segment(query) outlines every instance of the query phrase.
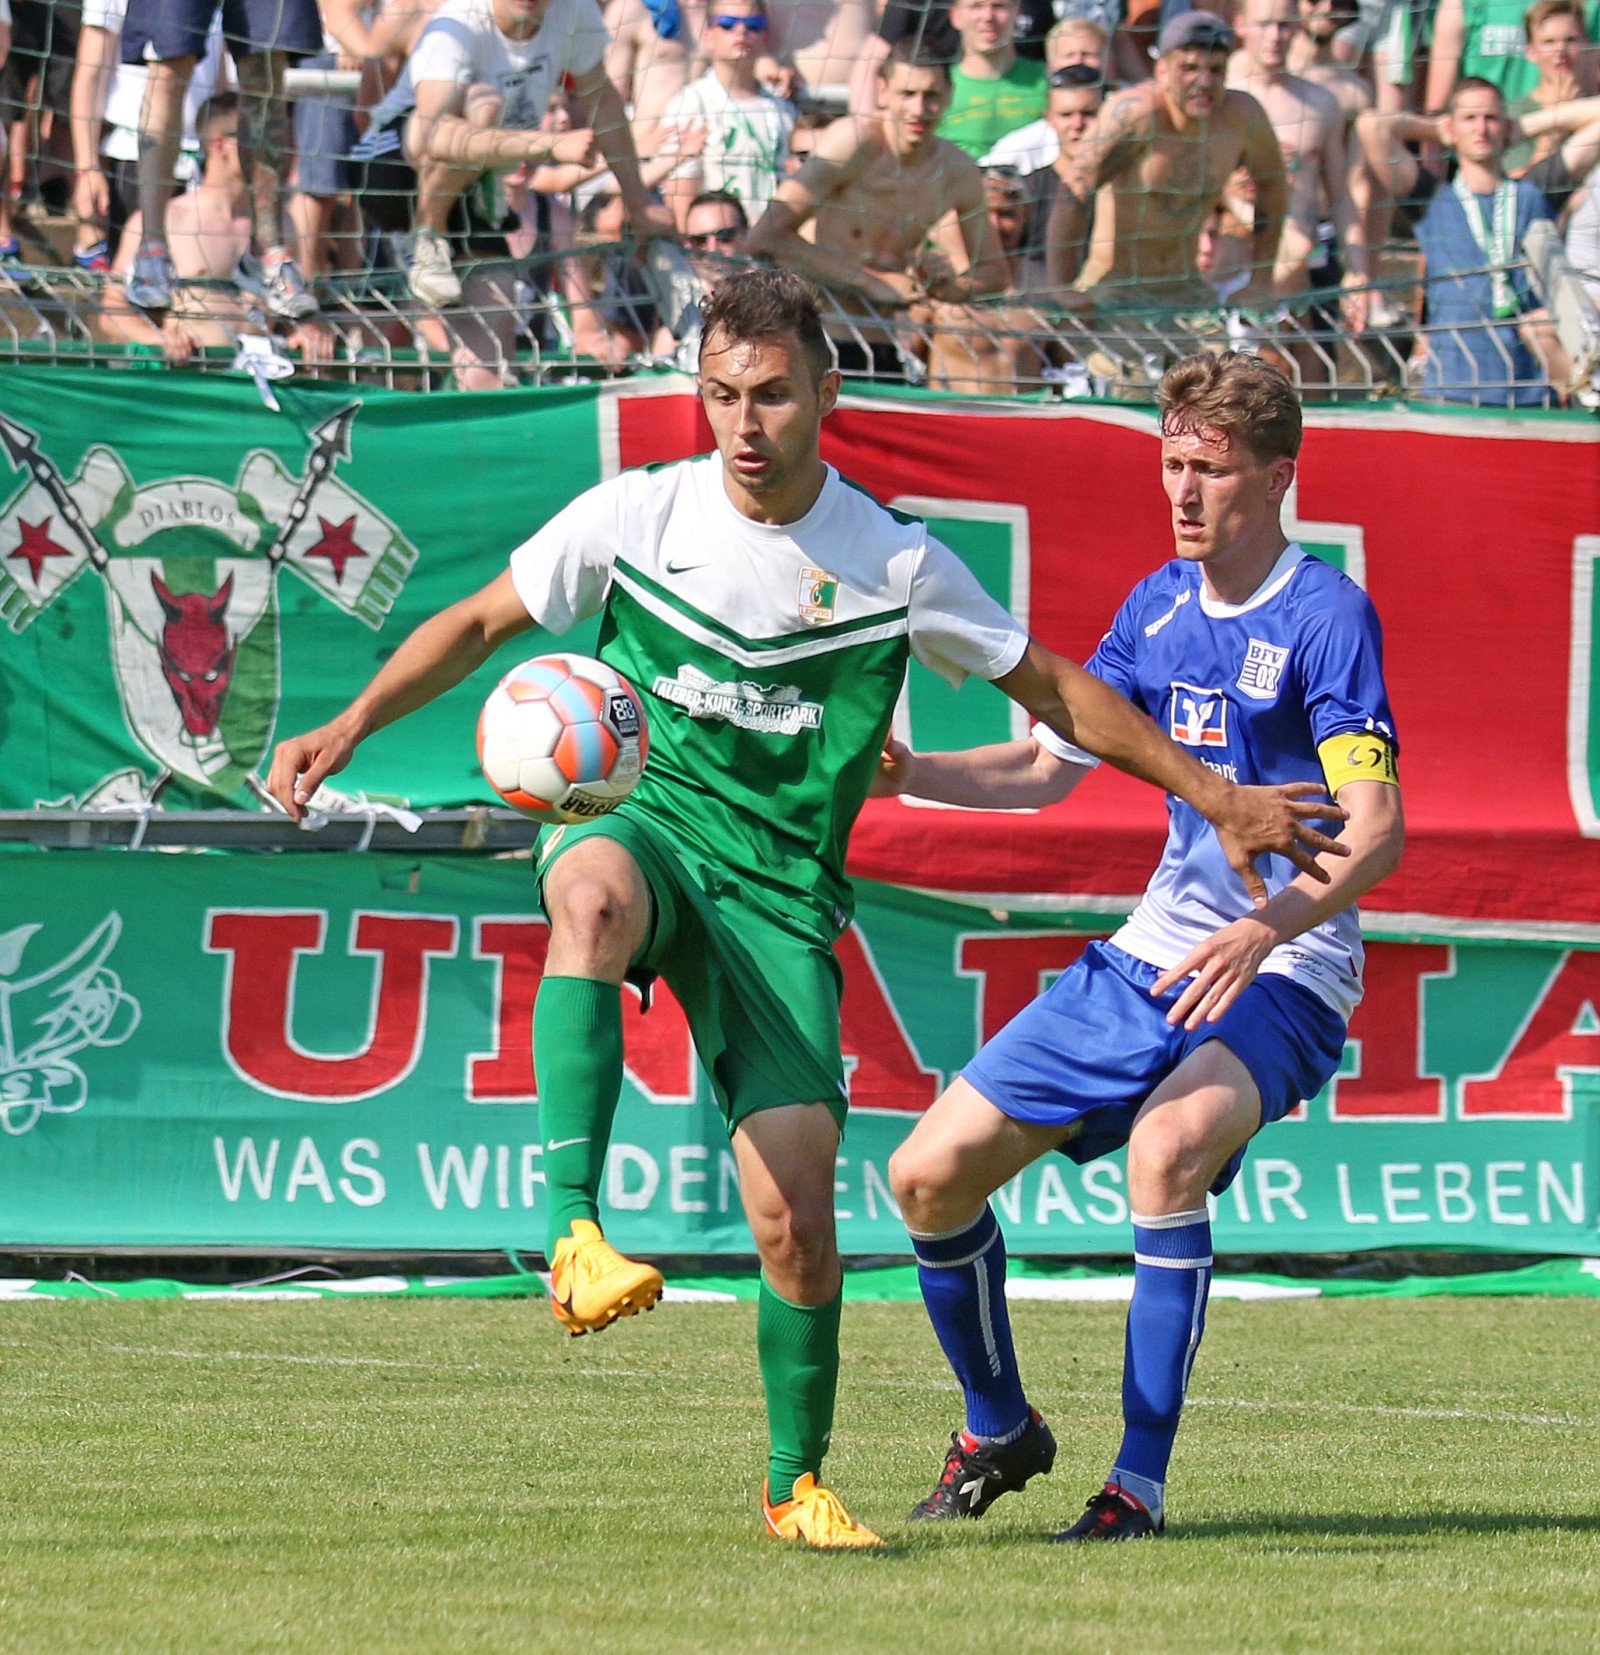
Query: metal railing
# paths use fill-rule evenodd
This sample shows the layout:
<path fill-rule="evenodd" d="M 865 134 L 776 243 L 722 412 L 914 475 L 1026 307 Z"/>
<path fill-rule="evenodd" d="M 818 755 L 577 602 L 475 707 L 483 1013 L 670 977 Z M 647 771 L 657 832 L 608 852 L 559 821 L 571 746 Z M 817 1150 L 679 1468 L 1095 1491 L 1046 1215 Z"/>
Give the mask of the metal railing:
<path fill-rule="evenodd" d="M 1268 354 L 1291 375 L 1309 400 L 1341 402 L 1405 399 L 1481 405 L 1567 400 L 1595 407 L 1594 374 L 1600 359 L 1600 318 L 1573 271 L 1536 265 L 1530 271 L 1552 318 L 1541 344 L 1559 344 L 1557 384 L 1521 344 L 1531 330 L 1494 320 L 1450 326 L 1416 320 L 1428 282 L 1416 277 L 1382 281 L 1370 290 L 1385 321 L 1354 336 L 1338 319 L 1339 290 L 1313 291 L 1260 316 L 1221 305 L 1201 310 L 1126 304 L 1085 317 L 1070 313 L 1045 294 L 1015 294 L 963 306 L 883 311 L 860 299 L 829 295 L 827 327 L 844 352 L 846 379 L 920 385 L 969 395 L 1087 397 L 1148 402 L 1167 363 L 1198 350 L 1237 348 Z M 692 368 L 703 283 L 681 248 L 661 241 L 643 250 L 617 244 L 470 267 L 469 302 L 449 310 L 433 310 L 410 298 L 400 271 L 335 278 L 318 286 L 333 353 L 327 362 L 293 361 L 259 309 L 229 284 L 183 283 L 182 309 L 208 338 L 189 363 L 206 372 L 249 371 L 264 379 L 291 371 L 337 381 L 415 390 L 572 382 L 670 364 Z M 121 338 L 107 280 L 73 268 L 0 266 L 0 362 L 49 362 L 146 369 L 165 365 L 162 348 Z M 637 262 L 640 293 L 630 308 L 594 303 L 592 336 L 606 329 L 607 359 L 578 349 L 580 311 L 561 297 L 561 260 L 580 259 L 599 277 L 609 261 Z"/>

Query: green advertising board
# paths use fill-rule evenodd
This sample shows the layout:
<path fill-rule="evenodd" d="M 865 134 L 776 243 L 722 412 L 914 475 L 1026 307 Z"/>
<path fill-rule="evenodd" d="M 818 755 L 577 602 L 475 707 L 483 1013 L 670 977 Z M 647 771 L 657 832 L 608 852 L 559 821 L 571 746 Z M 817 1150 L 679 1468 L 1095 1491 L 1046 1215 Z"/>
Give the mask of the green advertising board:
<path fill-rule="evenodd" d="M 16 852 L 0 859 L 0 1246 L 541 1248 L 545 1220 L 529 1014 L 546 940 L 525 858 Z M 1596 1248 L 1600 1068 L 1561 1062 L 1600 1046 L 1592 1005 L 1600 956 L 1545 947 L 1379 941 L 1370 1017 L 1413 1025 L 1410 1066 L 1380 1075 L 1358 1034 L 1331 1089 L 1262 1135 L 1218 1209 L 1217 1248 L 1228 1253 L 1339 1251 L 1384 1246 L 1588 1253 Z M 982 1037 L 1074 957 L 1099 919 L 1025 920 L 870 884 L 840 949 L 846 977 L 843 1028 L 854 1106 L 837 1164 L 836 1203 L 843 1246 L 858 1256 L 906 1249 L 886 1173 L 890 1153 Z M 627 1079 L 603 1190 L 609 1230 L 621 1246 L 675 1254 L 749 1252 L 733 1161 L 676 1003 L 664 993 L 649 1013 L 627 1008 Z M 1052 1155 L 996 1197 L 1013 1247 L 1037 1253 L 1126 1252 L 1128 1206 L 1119 1156 L 1082 1166 Z M 1535 1113 L 1500 1110 L 1494 1077 L 1544 1061 L 1547 1088 L 1518 1084 Z M 1543 1057 L 1526 1045 L 1541 1016 L 1566 1027 Z"/>

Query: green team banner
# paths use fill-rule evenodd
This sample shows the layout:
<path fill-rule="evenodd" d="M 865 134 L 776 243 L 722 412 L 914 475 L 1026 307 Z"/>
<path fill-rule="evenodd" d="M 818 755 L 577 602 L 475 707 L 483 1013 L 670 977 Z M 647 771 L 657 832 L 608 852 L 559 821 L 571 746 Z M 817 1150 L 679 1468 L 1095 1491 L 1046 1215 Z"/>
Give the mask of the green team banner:
<path fill-rule="evenodd" d="M 279 387 L 280 413 L 267 410 L 249 384 L 199 377 L 156 386 L 145 375 L 3 368 L 0 372 L 0 676 L 10 692 L 0 698 L 0 809 L 125 804 L 158 797 L 163 808 L 261 807 L 258 784 L 275 737 L 319 723 L 351 698 L 413 626 L 503 569 L 508 550 L 601 476 L 597 391 L 586 386 L 528 396 L 441 398 L 301 385 Z M 484 668 L 460 695 L 415 715 L 402 742 L 370 746 L 340 781 L 342 792 L 433 806 L 491 797 L 476 767 L 472 718 L 508 660 Z"/>
<path fill-rule="evenodd" d="M 526 859 L 297 854 L 177 855 L 16 851 L 0 860 L 0 1245 L 541 1249 L 545 1206 L 529 1021 L 546 942 Z M 1396 938 L 1374 941 L 1369 992 L 1335 1083 L 1256 1141 L 1241 1177 L 1217 1205 L 1219 1250 L 1259 1254 L 1393 1246 L 1594 1254 L 1600 1188 L 1600 953 L 1549 946 Z M 858 923 L 840 942 L 853 1111 L 836 1170 L 836 1207 L 844 1248 L 856 1255 L 902 1252 L 906 1243 L 886 1178 L 890 1153 L 980 1041 L 1075 958 L 1105 916 L 1021 917 L 866 884 Z M 749 1252 L 732 1157 L 676 1002 L 664 992 L 647 1014 L 628 1004 L 625 1086 L 603 1192 L 609 1230 L 621 1246 L 674 1254 Z M 1126 1252 L 1128 1207 L 1119 1157 L 1081 1166 L 1052 1155 L 998 1193 L 996 1205 L 1015 1248 L 1046 1253 Z"/>

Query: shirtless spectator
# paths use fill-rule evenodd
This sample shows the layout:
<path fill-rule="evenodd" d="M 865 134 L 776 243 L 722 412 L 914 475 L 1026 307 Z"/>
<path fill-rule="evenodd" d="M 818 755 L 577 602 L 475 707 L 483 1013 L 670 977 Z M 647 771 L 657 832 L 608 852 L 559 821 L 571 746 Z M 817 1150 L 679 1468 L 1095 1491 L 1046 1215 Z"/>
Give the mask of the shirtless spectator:
<path fill-rule="evenodd" d="M 950 95 L 946 66 L 926 63 L 912 47 L 896 46 L 880 68 L 880 113 L 869 118 L 845 117 L 827 128 L 799 173 L 780 184 L 776 197 L 750 235 L 752 254 L 792 266 L 832 291 L 847 312 L 870 318 L 873 309 L 914 311 L 926 319 L 933 304 L 961 307 L 975 297 L 1004 290 L 1007 272 L 992 242 L 982 176 L 975 163 L 935 132 Z M 887 333 L 868 324 L 860 330 L 869 348 L 851 338 L 837 341 L 843 371 L 901 375 L 900 355 Z M 799 232 L 814 219 L 814 241 Z"/>
<path fill-rule="evenodd" d="M 1255 185 L 1253 280 L 1237 301 L 1246 308 L 1271 304 L 1270 275 L 1276 261 L 1288 197 L 1280 147 L 1265 111 L 1252 96 L 1225 88 L 1227 58 L 1235 43 L 1231 29 L 1211 12 L 1187 11 L 1172 18 L 1161 32 L 1154 79 L 1111 95 L 1070 163 L 1051 216 L 1047 248 L 1049 279 L 1058 288 L 1073 284 L 1096 303 L 1213 306 L 1215 295 L 1194 264 L 1201 226 L 1236 171 L 1243 168 Z M 1114 187 L 1115 236 L 1110 261 L 1082 264 L 1094 197 L 1107 183 Z"/>
<path fill-rule="evenodd" d="M 680 225 L 691 201 L 705 190 L 724 190 L 740 198 L 750 219 L 763 213 L 781 177 L 797 115 L 793 105 L 764 91 L 757 80 L 757 61 L 767 34 L 766 0 L 716 0 L 705 21 L 703 40 L 710 58 L 710 71 L 684 88 L 666 110 L 658 157 L 679 154 L 681 132 L 692 124 L 703 131 L 700 155 L 686 159 L 667 176 L 661 191 Z"/>
<path fill-rule="evenodd" d="M 954 327 L 935 327 L 929 340 L 928 382 L 931 387 L 967 394 L 1015 394 L 1021 387 L 1038 383 L 1047 361 L 1038 342 L 1046 327 L 1035 309 L 1022 305 L 1012 307 L 985 305 L 980 317 L 965 306 Z M 1005 296 L 1023 298 L 1029 276 L 1024 246 L 1029 218 L 1029 201 L 1023 180 L 1009 168 L 985 169 L 984 184 L 989 220 L 996 247 L 1008 273 Z"/>
<path fill-rule="evenodd" d="M 1042 63 L 1019 55 L 1014 42 L 1019 0 L 954 0 L 950 15 L 961 40 L 961 58 L 951 70 L 952 99 L 939 127 L 940 136 L 957 145 L 976 161 L 1007 134 L 1042 117 L 1047 89 L 1047 71 Z"/>
<path fill-rule="evenodd" d="M 203 170 L 198 189 L 177 196 L 167 208 L 166 227 L 170 255 L 177 280 L 178 284 L 159 324 L 126 297 L 125 286 L 140 242 L 141 224 L 137 210 L 128 218 L 112 270 L 120 285 L 107 286 L 103 315 L 108 333 L 127 342 L 160 347 L 169 362 L 181 365 L 204 348 L 235 348 L 241 335 L 263 333 L 232 280 L 240 258 L 251 244 L 252 205 L 239 155 L 239 99 L 232 93 L 217 93 L 200 110 L 195 123 L 202 142 Z M 301 350 L 308 361 L 327 361 L 332 355 L 333 334 L 319 319 L 302 319 L 287 336 L 287 343 Z"/>
<path fill-rule="evenodd" d="M 1514 120 L 1576 99 L 1594 96 L 1597 91 L 1597 59 L 1588 31 L 1583 0 L 1535 0 L 1524 16 L 1526 56 L 1538 71 L 1538 83 L 1530 93 L 1509 100 L 1507 114 Z M 1506 152 L 1505 165 L 1511 176 L 1519 176 L 1560 148 L 1562 135 L 1554 130 L 1535 139 L 1518 141 Z"/>
<path fill-rule="evenodd" d="M 1360 114 L 1374 106 L 1374 91 L 1370 82 L 1340 57 L 1337 44 L 1340 31 L 1354 23 L 1360 14 L 1357 0 L 1298 0 L 1299 31 L 1290 48 L 1288 67 L 1294 73 L 1334 94 L 1347 123 L 1354 123 Z"/>
<path fill-rule="evenodd" d="M 1311 288 L 1343 287 L 1342 318 L 1354 334 L 1365 326 L 1370 272 L 1364 227 L 1350 196 L 1343 111 L 1335 94 L 1287 70 L 1288 51 L 1299 26 L 1297 0 L 1243 0 L 1241 27 L 1242 49 L 1230 64 L 1229 86 L 1252 95 L 1267 112 L 1283 155 L 1289 202 L 1272 280 L 1274 293 L 1290 298 Z M 1321 238 L 1320 229 L 1325 217 L 1330 220 L 1343 256 L 1342 271 L 1335 248 Z"/>
<path fill-rule="evenodd" d="M 513 171 L 527 161 L 587 162 L 597 146 L 613 171 L 633 232 L 642 237 L 661 232 L 640 177 L 637 155 L 620 100 L 604 69 L 605 29 L 595 0 L 447 0 L 417 40 L 408 68 L 416 105 L 406 125 L 405 148 L 419 179 L 409 284 L 414 297 L 437 308 L 459 303 L 462 286 L 453 269 L 448 233 L 457 201 L 485 172 Z M 551 97 L 566 79 L 575 128 L 560 133 L 543 128 Z"/>
<path fill-rule="evenodd" d="M 791 100 L 806 94 L 846 96 L 853 70 L 874 29 L 875 16 L 874 0 L 769 0 L 771 28 L 768 50 L 771 62 L 786 73 L 771 79 L 771 90 Z M 764 59 L 761 72 L 765 79 L 770 76 Z"/>
<path fill-rule="evenodd" d="M 1045 117 L 1001 140 L 981 162 L 985 169 L 1010 169 L 1018 175 L 1027 205 L 1025 224 L 1013 261 L 1013 287 L 1022 292 L 1038 292 L 1049 286 L 1045 258 L 1048 223 L 1060 178 L 1065 177 L 1075 150 L 1092 129 L 1105 91 L 1097 67 L 1075 62 L 1052 71 Z M 1109 263 L 1114 235 L 1112 187 L 1106 184 L 1098 195 L 1090 259 Z M 991 221 L 995 217 L 991 198 Z"/>
<path fill-rule="evenodd" d="M 240 153 L 255 224 L 250 257 L 236 276 L 278 317 L 297 320 L 316 313 L 316 301 L 286 245 L 284 204 L 288 169 L 293 157 L 292 132 L 282 78 L 291 60 L 319 52 L 324 36 L 316 0 L 128 0 L 120 47 L 123 63 L 148 65 L 149 75 L 142 112 L 138 172 L 142 240 L 124 288 L 128 302 L 148 311 L 162 312 L 172 304 L 172 267 L 164 223 L 182 136 L 182 109 L 186 88 L 203 54 L 216 14 L 221 11 L 224 37 L 240 81 Z"/>
<path fill-rule="evenodd" d="M 654 153 L 659 140 L 661 119 L 670 104 L 692 78 L 700 49 L 705 0 L 606 0 L 603 15 L 610 38 L 605 57 L 606 70 L 631 118 L 637 148 L 641 156 Z"/>

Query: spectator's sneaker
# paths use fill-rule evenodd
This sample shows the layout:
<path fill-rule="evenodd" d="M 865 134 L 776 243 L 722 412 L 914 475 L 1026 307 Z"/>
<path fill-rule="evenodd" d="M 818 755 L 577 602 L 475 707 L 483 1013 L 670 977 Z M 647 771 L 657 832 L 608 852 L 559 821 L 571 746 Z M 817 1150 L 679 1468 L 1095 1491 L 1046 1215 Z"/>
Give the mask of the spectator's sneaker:
<path fill-rule="evenodd" d="M 0 265 L 9 265 L 16 266 L 22 263 L 20 242 L 14 235 L 0 242 Z"/>
<path fill-rule="evenodd" d="M 767 1484 L 763 1483 L 763 1514 L 769 1532 L 775 1537 L 826 1549 L 866 1548 L 883 1544 L 880 1537 L 850 1517 L 842 1503 L 832 1491 L 818 1484 L 812 1474 L 806 1472 L 796 1481 L 790 1499 L 774 1504 L 769 1501 Z"/>
<path fill-rule="evenodd" d="M 444 308 L 459 303 L 462 292 L 461 283 L 453 271 L 448 240 L 436 231 L 425 227 L 418 229 L 413 237 L 408 275 L 408 285 L 411 293 L 422 302 L 436 308 Z"/>
<path fill-rule="evenodd" d="M 164 311 L 170 309 L 173 301 L 173 285 L 176 275 L 164 243 L 153 243 L 140 247 L 136 255 L 133 269 L 126 282 L 124 292 L 129 305 L 147 311 Z"/>
<path fill-rule="evenodd" d="M 620 1318 L 654 1308 L 664 1286 L 662 1275 L 655 1267 L 625 1258 L 605 1240 L 597 1223 L 576 1218 L 570 1225 L 571 1234 L 558 1241 L 551 1263 L 550 1300 L 555 1317 L 574 1336 L 601 1330 Z"/>
<path fill-rule="evenodd" d="M 1020 1438 L 1005 1444 L 984 1443 L 963 1429 L 952 1433 L 950 1450 L 936 1488 L 909 1513 L 909 1520 L 979 1517 L 1003 1494 L 1022 1489 L 1032 1477 L 1050 1473 L 1056 1456 L 1056 1443 L 1049 1428 L 1036 1409 L 1030 1409 L 1029 1420 Z"/>
<path fill-rule="evenodd" d="M 1104 1541 L 1128 1541 L 1162 1535 L 1165 1521 L 1156 1521 L 1145 1506 L 1113 1484 L 1108 1483 L 1103 1490 L 1090 1498 L 1084 1514 L 1071 1528 L 1052 1537 L 1057 1542 Z"/>
<path fill-rule="evenodd" d="M 259 260 L 249 254 L 242 256 L 233 278 L 236 286 L 257 298 L 268 313 L 283 320 L 298 321 L 316 313 L 318 305 L 303 275 L 285 249 L 272 249 Z"/>
<path fill-rule="evenodd" d="M 111 263 L 108 242 L 101 238 L 85 248 L 75 248 L 73 254 L 74 264 L 79 270 L 90 273 L 104 274 L 109 271 Z"/>

